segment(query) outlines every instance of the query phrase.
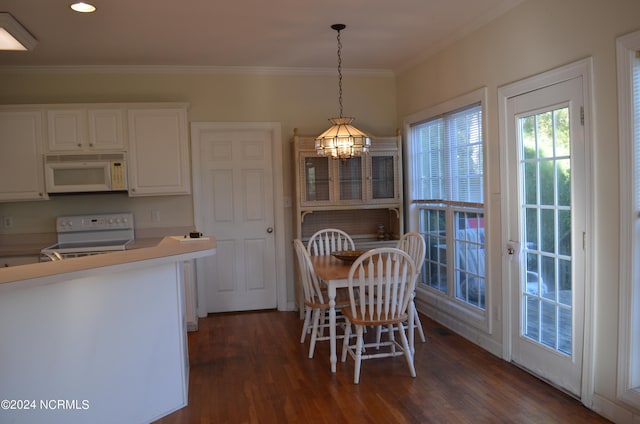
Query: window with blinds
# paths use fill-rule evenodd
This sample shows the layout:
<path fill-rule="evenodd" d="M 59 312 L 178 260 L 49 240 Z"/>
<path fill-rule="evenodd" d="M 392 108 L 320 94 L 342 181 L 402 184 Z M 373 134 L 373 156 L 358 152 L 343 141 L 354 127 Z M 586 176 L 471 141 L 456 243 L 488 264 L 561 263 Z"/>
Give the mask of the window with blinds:
<path fill-rule="evenodd" d="M 619 114 L 620 164 L 620 285 L 618 367 L 617 382 L 618 380 L 617 394 L 618 398 L 636 408 L 640 408 L 640 326 L 640 31 L 617 38 L 617 49 Z"/>
<path fill-rule="evenodd" d="M 441 296 L 484 310 L 486 305 L 485 274 L 484 177 L 483 149 L 482 102 L 478 101 L 448 110 L 443 110 L 434 115 L 410 124 L 409 144 L 410 172 L 413 210 L 418 213 L 419 230 L 424 236 L 427 248 L 425 262 L 420 278 L 420 284 Z"/>

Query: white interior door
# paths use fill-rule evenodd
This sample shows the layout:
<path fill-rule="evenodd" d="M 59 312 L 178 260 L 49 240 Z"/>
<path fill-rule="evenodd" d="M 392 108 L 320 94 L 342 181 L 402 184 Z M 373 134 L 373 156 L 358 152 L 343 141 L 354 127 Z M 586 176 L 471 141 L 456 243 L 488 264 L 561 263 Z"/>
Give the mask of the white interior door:
<path fill-rule="evenodd" d="M 583 109 L 583 77 L 576 77 L 517 95 L 508 99 L 506 105 L 507 162 L 509 187 L 508 196 L 508 238 L 511 242 L 510 247 L 517 246 L 509 263 L 506 284 L 510 284 L 511 302 L 511 360 L 541 377 L 579 397 L 581 393 L 584 315 L 586 209 L 585 148 L 584 128 L 581 117 Z"/>
<path fill-rule="evenodd" d="M 277 304 L 275 223 L 274 212 L 274 179 L 272 158 L 274 139 L 274 132 L 270 126 L 241 124 L 231 128 L 224 124 L 212 124 L 204 128 L 192 129 L 192 152 L 194 175 L 194 214 L 198 231 L 215 236 L 217 240 L 217 250 L 215 255 L 197 260 L 198 308 L 199 315 L 203 317 L 206 313 L 276 308 Z"/>

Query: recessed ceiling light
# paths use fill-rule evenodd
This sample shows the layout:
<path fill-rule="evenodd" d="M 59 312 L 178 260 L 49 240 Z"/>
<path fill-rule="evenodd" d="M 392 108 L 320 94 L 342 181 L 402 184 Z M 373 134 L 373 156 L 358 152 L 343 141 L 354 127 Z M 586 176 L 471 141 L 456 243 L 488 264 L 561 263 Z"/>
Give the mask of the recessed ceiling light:
<path fill-rule="evenodd" d="M 70 5 L 71 9 L 77 12 L 86 13 L 90 13 L 95 11 L 96 7 L 91 4 L 83 2 L 78 2 Z"/>
<path fill-rule="evenodd" d="M 0 50 L 13 50 L 20 51 L 33 50 L 37 44 L 37 40 L 10 14 L 3 11 L 0 15 Z"/>

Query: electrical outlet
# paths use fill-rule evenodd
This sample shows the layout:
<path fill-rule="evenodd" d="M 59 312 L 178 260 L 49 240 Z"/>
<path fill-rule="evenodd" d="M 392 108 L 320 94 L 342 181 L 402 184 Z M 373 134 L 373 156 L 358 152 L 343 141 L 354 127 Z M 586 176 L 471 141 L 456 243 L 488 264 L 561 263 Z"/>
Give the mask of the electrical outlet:
<path fill-rule="evenodd" d="M 13 216 L 3 216 L 2 223 L 3 229 L 9 229 L 13 228 L 14 224 L 14 220 Z"/>
<path fill-rule="evenodd" d="M 152 210 L 151 212 L 151 216 L 152 222 L 160 222 L 160 211 L 158 210 Z"/>

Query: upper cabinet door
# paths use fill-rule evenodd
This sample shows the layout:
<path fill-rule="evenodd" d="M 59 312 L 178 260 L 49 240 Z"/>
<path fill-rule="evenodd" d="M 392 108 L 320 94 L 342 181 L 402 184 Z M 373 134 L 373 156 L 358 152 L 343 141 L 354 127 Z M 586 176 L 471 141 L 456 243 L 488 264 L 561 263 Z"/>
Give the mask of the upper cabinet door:
<path fill-rule="evenodd" d="M 87 112 L 89 149 L 96 150 L 126 150 L 126 144 L 124 135 L 123 118 L 124 113 L 122 109 L 89 109 Z"/>
<path fill-rule="evenodd" d="M 43 137 L 42 111 L 0 111 L 0 169 L 2 173 L 0 180 L 0 201 L 43 200 L 48 198 L 45 192 L 42 149 Z"/>
<path fill-rule="evenodd" d="M 331 182 L 333 178 L 330 166 L 330 159 L 327 157 L 320 157 L 313 153 L 304 152 L 300 154 L 299 161 L 299 181 L 301 181 L 301 189 L 300 198 L 301 204 L 308 206 L 311 205 L 326 205 L 331 204 L 334 200 L 334 195 Z"/>
<path fill-rule="evenodd" d="M 86 114 L 84 110 L 51 110 L 47 111 L 48 133 L 48 151 L 73 151 L 82 150 L 84 143 L 88 144 L 86 125 Z"/>
<path fill-rule="evenodd" d="M 56 109 L 47 111 L 48 129 L 48 151 L 53 152 L 89 151 L 105 150 L 118 151 L 125 150 L 126 146 L 123 125 L 123 109 L 95 109 L 79 108 L 77 109 Z"/>
<path fill-rule="evenodd" d="M 132 109 L 128 110 L 129 150 L 129 196 L 140 196 L 188 194 L 191 193 L 189 173 L 189 151 L 186 107 L 181 108 L 151 109 Z"/>
<path fill-rule="evenodd" d="M 365 160 L 366 156 L 356 157 L 348 159 L 332 159 L 332 164 L 337 168 L 338 178 L 338 183 L 336 188 L 338 191 L 337 198 L 341 204 L 357 204 L 362 203 L 365 198 L 365 181 L 364 177 L 365 165 Z"/>
<path fill-rule="evenodd" d="M 400 188 L 398 174 L 398 154 L 395 152 L 374 152 L 369 154 L 369 167 L 367 180 L 368 182 L 368 198 L 371 203 L 396 203 L 400 202 Z"/>

